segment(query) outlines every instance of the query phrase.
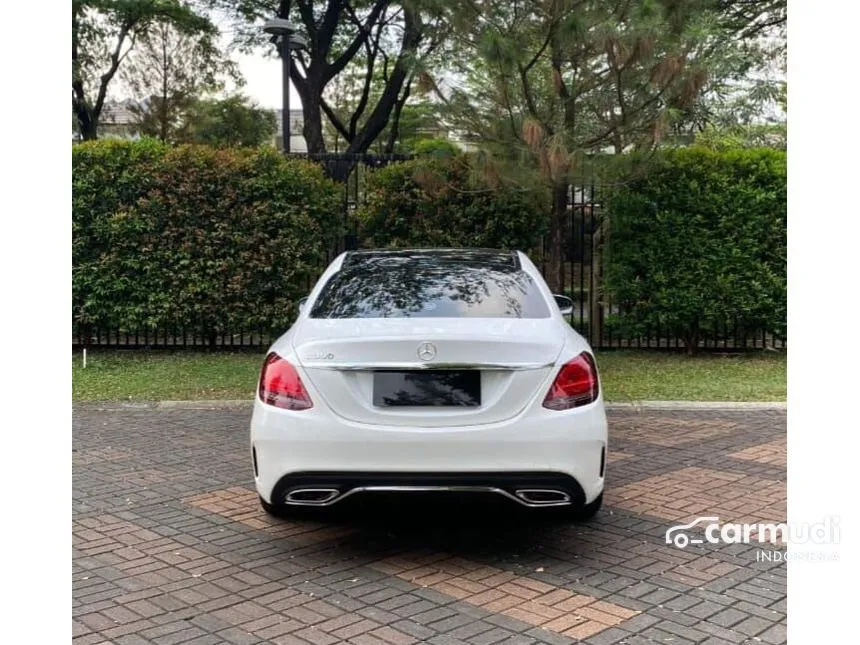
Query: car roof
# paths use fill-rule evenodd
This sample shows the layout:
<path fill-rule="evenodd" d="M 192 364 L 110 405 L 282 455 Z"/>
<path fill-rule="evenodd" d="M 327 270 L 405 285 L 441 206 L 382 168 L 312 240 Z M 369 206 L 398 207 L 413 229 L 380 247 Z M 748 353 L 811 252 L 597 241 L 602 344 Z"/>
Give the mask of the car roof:
<path fill-rule="evenodd" d="M 430 249 L 376 249 L 352 251 L 347 253 L 341 268 L 351 268 L 370 264 L 403 266 L 412 264 L 420 266 L 433 266 L 455 264 L 489 268 L 500 270 L 516 271 L 521 269 L 518 252 L 479 248 L 434 248 Z"/>

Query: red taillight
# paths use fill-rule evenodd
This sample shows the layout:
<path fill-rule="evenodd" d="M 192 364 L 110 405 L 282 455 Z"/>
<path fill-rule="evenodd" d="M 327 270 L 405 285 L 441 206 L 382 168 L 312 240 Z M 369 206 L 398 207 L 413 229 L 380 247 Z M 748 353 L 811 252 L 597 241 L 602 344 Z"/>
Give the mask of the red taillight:
<path fill-rule="evenodd" d="M 593 357 L 588 352 L 584 352 L 563 365 L 547 394 L 543 403 L 543 407 L 554 410 L 565 410 L 591 403 L 597 399 L 599 392 L 599 384 L 597 372 Z"/>
<path fill-rule="evenodd" d="M 295 367 L 274 352 L 268 355 L 263 365 L 259 383 L 259 397 L 265 403 L 280 408 L 291 410 L 306 410 L 313 406 L 312 402 Z"/>

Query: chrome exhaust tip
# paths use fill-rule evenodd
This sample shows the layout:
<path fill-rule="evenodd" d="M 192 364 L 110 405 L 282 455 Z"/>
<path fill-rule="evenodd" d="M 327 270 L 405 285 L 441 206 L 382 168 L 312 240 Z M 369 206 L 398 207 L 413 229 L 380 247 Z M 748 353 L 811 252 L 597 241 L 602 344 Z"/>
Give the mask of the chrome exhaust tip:
<path fill-rule="evenodd" d="M 527 507 L 546 507 L 571 505 L 571 494 L 561 489 L 531 488 L 514 489 L 513 494 L 507 490 L 491 486 L 457 485 L 453 486 L 443 485 L 421 485 L 411 486 L 389 485 L 354 486 L 345 491 L 334 487 L 298 487 L 288 491 L 284 497 L 284 503 L 293 506 L 330 506 L 356 493 L 375 492 L 472 492 L 495 493 L 509 498 Z"/>
<path fill-rule="evenodd" d="M 340 490 L 336 488 L 296 488 L 287 493 L 284 500 L 286 504 L 308 506 L 324 506 L 334 502 L 341 494 Z"/>
<path fill-rule="evenodd" d="M 517 489 L 515 492 L 516 497 L 528 506 L 558 506 L 569 505 L 571 502 L 571 497 L 567 492 L 556 489 Z"/>

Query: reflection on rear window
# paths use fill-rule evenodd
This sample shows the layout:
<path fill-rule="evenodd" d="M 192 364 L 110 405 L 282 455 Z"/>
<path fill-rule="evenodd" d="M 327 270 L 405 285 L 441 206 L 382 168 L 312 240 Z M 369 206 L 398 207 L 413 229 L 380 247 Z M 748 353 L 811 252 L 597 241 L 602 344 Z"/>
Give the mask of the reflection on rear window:
<path fill-rule="evenodd" d="M 310 314 L 312 318 L 393 318 L 417 317 L 545 318 L 550 316 L 550 310 L 531 277 L 515 266 L 477 265 L 459 262 L 406 260 L 391 258 L 352 264 L 332 276 L 316 300 Z"/>

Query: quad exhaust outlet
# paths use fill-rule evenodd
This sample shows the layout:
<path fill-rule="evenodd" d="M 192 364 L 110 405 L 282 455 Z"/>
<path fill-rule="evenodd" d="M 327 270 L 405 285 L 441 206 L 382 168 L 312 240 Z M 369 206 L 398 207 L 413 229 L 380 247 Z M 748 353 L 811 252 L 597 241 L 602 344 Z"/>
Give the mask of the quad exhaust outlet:
<path fill-rule="evenodd" d="M 560 489 L 529 488 L 517 489 L 512 493 L 502 488 L 491 486 L 448 486 L 442 485 L 408 486 L 366 485 L 343 490 L 333 487 L 312 487 L 294 488 L 285 495 L 284 503 L 294 506 L 330 506 L 356 493 L 367 492 L 446 492 L 489 493 L 501 495 L 524 506 L 531 507 L 566 506 L 572 503 L 570 494 Z"/>
<path fill-rule="evenodd" d="M 519 489 L 515 491 L 515 495 L 529 506 L 548 506 L 565 505 L 570 504 L 571 499 L 569 494 L 563 491 L 555 489 Z"/>
<path fill-rule="evenodd" d="M 285 502 L 292 505 L 319 506 L 325 506 L 334 502 L 341 494 L 339 489 L 335 488 L 300 488 L 289 491 L 285 498 Z"/>

